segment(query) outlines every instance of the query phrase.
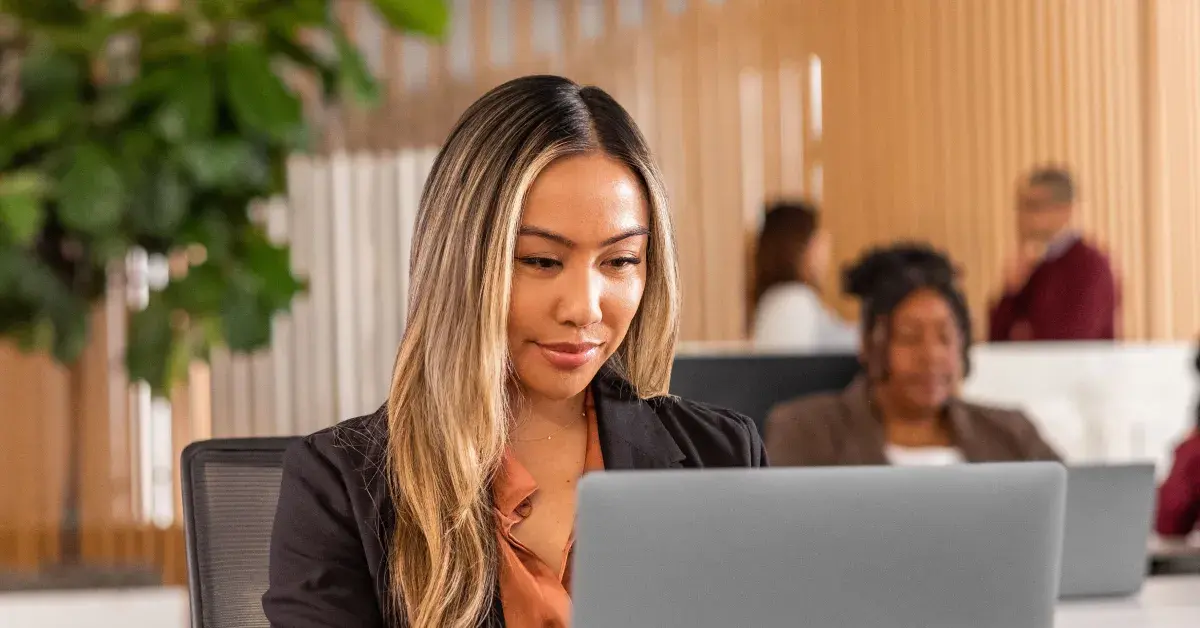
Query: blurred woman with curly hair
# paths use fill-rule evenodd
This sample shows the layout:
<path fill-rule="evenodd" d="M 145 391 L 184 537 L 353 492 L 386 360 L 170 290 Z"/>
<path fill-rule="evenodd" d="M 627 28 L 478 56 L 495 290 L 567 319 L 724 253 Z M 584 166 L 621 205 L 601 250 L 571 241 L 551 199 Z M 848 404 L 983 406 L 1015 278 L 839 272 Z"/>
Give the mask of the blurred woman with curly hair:
<path fill-rule="evenodd" d="M 959 389 L 970 368 L 971 321 L 968 307 L 957 281 L 957 272 L 946 255 L 922 244 L 901 244 L 869 251 L 845 272 L 844 290 L 862 300 L 861 359 L 863 374 L 841 393 L 812 396 L 783 404 L 771 412 L 766 429 L 766 447 L 773 465 L 942 465 L 966 462 L 987 462 L 1060 459 L 1031 422 L 1020 412 L 971 404 L 959 399 Z"/>

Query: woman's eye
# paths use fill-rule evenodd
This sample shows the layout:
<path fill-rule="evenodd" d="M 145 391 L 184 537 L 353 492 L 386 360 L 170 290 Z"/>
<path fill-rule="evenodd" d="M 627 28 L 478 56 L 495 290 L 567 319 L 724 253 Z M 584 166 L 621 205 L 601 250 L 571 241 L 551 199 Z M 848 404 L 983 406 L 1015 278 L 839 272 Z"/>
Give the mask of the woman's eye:
<path fill-rule="evenodd" d="M 547 270 L 555 268 L 562 264 L 558 261 L 550 258 L 538 257 L 524 257 L 518 259 L 521 263 L 532 268 L 543 270 Z"/>
<path fill-rule="evenodd" d="M 624 257 L 611 260 L 609 263 L 615 268 L 620 269 L 632 267 L 639 265 L 641 263 L 641 259 L 634 257 Z"/>

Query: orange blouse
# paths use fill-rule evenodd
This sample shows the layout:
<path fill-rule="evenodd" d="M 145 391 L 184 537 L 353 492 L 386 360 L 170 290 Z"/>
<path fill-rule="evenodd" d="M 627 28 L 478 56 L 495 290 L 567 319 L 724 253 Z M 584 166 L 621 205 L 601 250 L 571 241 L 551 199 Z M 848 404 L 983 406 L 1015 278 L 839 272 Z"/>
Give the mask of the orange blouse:
<path fill-rule="evenodd" d="M 574 536 L 573 532 L 564 548 L 561 572 L 556 573 L 537 556 L 512 536 L 512 528 L 529 516 L 532 496 L 539 489 L 532 476 L 512 453 L 507 452 L 493 486 L 493 494 L 498 523 L 499 551 L 499 591 L 506 627 L 511 628 L 567 628 L 570 624 L 571 605 L 570 586 L 572 555 Z M 584 473 L 604 470 L 604 463 L 599 440 L 596 415 L 589 395 L 586 405 L 587 437 Z"/>

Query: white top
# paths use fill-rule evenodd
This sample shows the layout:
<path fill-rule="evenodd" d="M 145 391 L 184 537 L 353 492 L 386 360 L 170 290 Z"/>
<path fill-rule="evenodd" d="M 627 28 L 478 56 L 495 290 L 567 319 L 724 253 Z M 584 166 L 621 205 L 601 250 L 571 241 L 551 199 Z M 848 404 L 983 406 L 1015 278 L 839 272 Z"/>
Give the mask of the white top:
<path fill-rule="evenodd" d="M 926 447 L 914 448 L 888 444 L 885 448 L 885 454 L 888 460 L 892 465 L 913 467 L 922 466 L 946 466 L 963 463 L 965 459 L 959 449 L 951 447 Z"/>
<path fill-rule="evenodd" d="M 830 311 L 813 289 L 803 283 L 795 282 L 777 285 L 767 290 L 760 300 L 755 312 L 752 339 L 755 347 L 760 349 L 783 350 L 800 353 L 857 353 L 859 341 L 857 330 Z"/>

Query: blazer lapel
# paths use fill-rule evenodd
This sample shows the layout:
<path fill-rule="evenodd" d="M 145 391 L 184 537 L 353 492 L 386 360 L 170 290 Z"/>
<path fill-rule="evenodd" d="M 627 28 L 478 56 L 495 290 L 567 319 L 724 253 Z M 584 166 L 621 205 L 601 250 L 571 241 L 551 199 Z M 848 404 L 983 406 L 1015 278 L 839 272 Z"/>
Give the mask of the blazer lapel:
<path fill-rule="evenodd" d="M 972 426 L 972 422 L 967 409 L 962 403 L 956 400 L 951 400 L 947 408 L 947 418 L 954 435 L 955 443 L 966 461 L 975 463 L 993 461 L 997 458 L 990 443 L 979 438 Z"/>
<path fill-rule="evenodd" d="M 860 375 L 843 391 L 842 398 L 850 429 L 846 431 L 847 437 L 843 447 L 850 449 L 850 456 L 846 456 L 848 463 L 867 465 L 889 465 L 885 452 L 886 443 L 883 428 L 872 407 L 869 389 L 865 376 Z"/>
<path fill-rule="evenodd" d="M 649 403 L 637 397 L 630 384 L 621 378 L 606 366 L 598 375 L 593 384 L 593 396 L 597 415 L 598 433 L 606 470 L 659 469 L 681 467 L 686 457 Z"/>

